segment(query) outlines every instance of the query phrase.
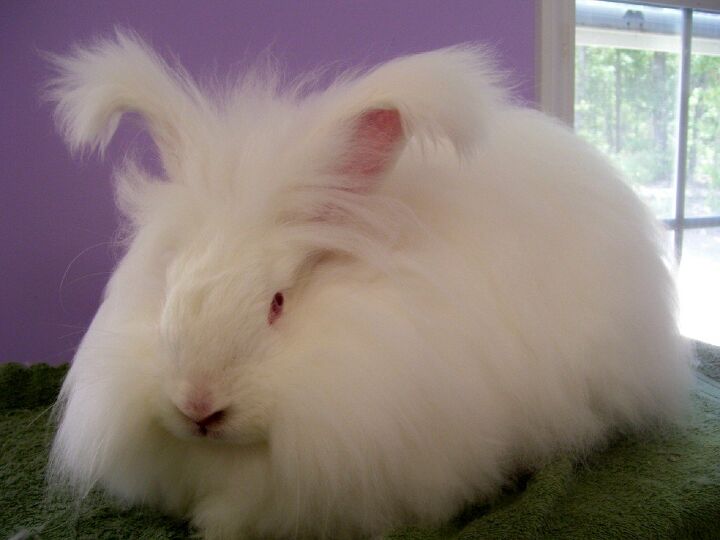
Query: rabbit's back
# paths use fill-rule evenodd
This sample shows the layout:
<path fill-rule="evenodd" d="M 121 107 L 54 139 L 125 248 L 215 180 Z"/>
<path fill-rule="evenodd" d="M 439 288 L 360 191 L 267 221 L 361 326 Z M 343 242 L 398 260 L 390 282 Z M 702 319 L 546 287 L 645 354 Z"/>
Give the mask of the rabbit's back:
<path fill-rule="evenodd" d="M 501 395 L 515 401 L 530 425 L 543 426 L 553 445 L 563 444 L 552 426 L 567 430 L 570 444 L 586 442 L 576 422 L 597 421 L 602 432 L 611 425 L 631 425 L 672 414 L 683 406 L 689 373 L 685 344 L 677 332 L 675 291 L 659 225 L 606 159 L 563 127 L 534 111 L 510 108 L 495 115 L 473 159 L 460 165 L 450 156 L 436 169 L 401 162 L 399 185 L 411 192 L 420 183 L 427 191 L 427 200 L 416 194 L 418 211 L 429 232 L 426 253 L 417 254 L 425 276 L 435 280 L 439 294 L 447 299 L 434 317 L 431 306 L 412 309 L 429 323 L 426 335 L 431 335 L 431 326 L 442 321 L 442 309 L 447 309 L 448 332 L 468 341 L 465 369 L 479 369 L 481 377 L 498 377 L 491 386 Z"/>

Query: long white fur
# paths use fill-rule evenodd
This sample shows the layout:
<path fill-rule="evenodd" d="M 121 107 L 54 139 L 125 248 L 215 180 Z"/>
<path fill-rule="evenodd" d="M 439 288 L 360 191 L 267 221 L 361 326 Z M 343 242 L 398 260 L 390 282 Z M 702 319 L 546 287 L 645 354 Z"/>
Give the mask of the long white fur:
<path fill-rule="evenodd" d="M 537 467 L 560 452 L 583 452 L 606 441 L 615 431 L 652 425 L 681 411 L 691 374 L 683 341 L 678 335 L 672 277 L 663 259 L 658 226 L 606 160 L 567 130 L 540 114 L 510 105 L 483 53 L 466 46 L 401 58 L 308 95 L 281 91 L 255 74 L 222 95 L 202 90 L 183 73 L 167 65 L 134 35 L 121 32 L 114 38 L 54 60 L 60 75 L 50 84 L 60 125 L 72 148 L 104 148 L 123 111 L 143 115 L 161 151 L 168 178 L 156 181 L 132 163 L 118 173 L 118 199 L 133 228 L 128 250 L 111 279 L 103 302 L 78 351 L 58 402 L 59 425 L 51 456 L 51 481 L 72 484 L 81 496 L 95 485 L 128 502 L 152 504 L 191 519 L 207 538 L 375 535 L 404 523 L 435 523 L 449 518 L 467 502 L 491 497 L 516 469 Z M 352 152 L 352 125 L 359 114 L 379 107 L 399 110 L 407 141 L 397 161 L 371 182 L 368 192 L 347 191 L 333 165 Z M 193 385 L 203 384 L 228 412 L 221 441 L 191 436 L 174 409 Z M 285 314 L 272 326 L 267 325 L 267 308 L 276 290 L 285 292 Z"/>

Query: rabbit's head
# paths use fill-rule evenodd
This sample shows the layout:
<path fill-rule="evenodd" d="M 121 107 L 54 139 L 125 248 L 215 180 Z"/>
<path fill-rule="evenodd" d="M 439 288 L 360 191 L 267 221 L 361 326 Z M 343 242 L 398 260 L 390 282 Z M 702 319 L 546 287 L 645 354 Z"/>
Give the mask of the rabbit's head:
<path fill-rule="evenodd" d="M 304 289 L 327 259 L 342 257 L 383 264 L 402 228 L 404 204 L 387 190 L 394 166 L 412 144 L 414 157 L 438 145 L 451 145 L 460 156 L 472 148 L 497 95 L 483 68 L 483 57 L 471 48 L 454 48 L 399 59 L 359 76 L 349 76 L 321 91 L 308 89 L 307 82 L 281 90 L 271 69 L 254 71 L 228 89 L 201 89 L 182 69 L 168 65 L 133 34 L 118 32 L 115 38 L 52 60 L 58 73 L 49 86 L 59 125 L 72 150 L 105 150 L 123 113 L 135 113 L 142 119 L 157 148 L 164 174 L 158 179 L 128 159 L 117 173 L 117 201 L 131 228 L 128 251 L 109 284 L 104 304 L 80 349 L 63 394 L 65 413 L 56 444 L 65 460 L 77 460 L 82 447 L 78 435 L 92 437 L 93 427 L 72 415 L 95 414 L 105 433 L 124 414 L 122 400 L 133 415 L 157 419 L 164 428 L 184 440 L 218 439 L 236 445 L 265 439 L 272 408 L 272 361 L 295 354 L 297 340 L 312 340 L 302 329 L 314 312 L 307 307 Z M 90 382 L 101 382 L 107 392 L 89 392 Z M 97 434 L 96 446 L 114 438 Z M 93 400 L 106 400 L 104 408 Z"/>

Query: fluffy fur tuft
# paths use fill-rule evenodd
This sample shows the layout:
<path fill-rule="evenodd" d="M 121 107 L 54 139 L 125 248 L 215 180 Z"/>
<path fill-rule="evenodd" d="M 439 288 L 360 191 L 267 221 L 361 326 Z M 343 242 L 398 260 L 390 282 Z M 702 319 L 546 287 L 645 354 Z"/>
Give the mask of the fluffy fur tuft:
<path fill-rule="evenodd" d="M 129 112 L 137 113 L 145 119 L 151 133 L 167 160 L 173 152 L 180 151 L 192 126 L 199 121 L 199 105 L 204 102 L 193 82 L 180 67 L 172 68 L 158 56 L 134 33 L 118 30 L 114 40 L 102 40 L 86 48 L 76 47 L 72 54 L 64 56 L 51 54 L 46 56 L 58 75 L 46 87 L 45 98 L 56 103 L 55 117 L 59 129 L 73 152 L 88 150 L 103 153 L 116 130 L 122 115 Z"/>
<path fill-rule="evenodd" d="M 361 75 L 343 77 L 326 89 L 280 91 L 276 75 L 249 75 L 225 91 L 202 90 L 180 68 L 171 68 L 134 35 L 120 32 L 114 38 L 52 60 L 58 74 L 49 86 L 60 126 L 71 148 L 105 148 L 123 111 L 142 115 L 165 164 L 166 179 L 155 179 L 132 162 L 117 172 L 118 202 L 130 225 L 128 250 L 108 284 L 106 296 L 77 353 L 57 405 L 59 424 L 51 455 L 51 481 L 73 485 L 80 496 L 96 485 L 128 503 L 147 503 L 192 520 L 206 538 L 271 537 L 354 537 L 374 535 L 406 523 L 433 524 L 449 518 L 468 502 L 492 497 L 516 469 L 537 467 L 561 452 L 585 453 L 619 431 L 651 427 L 682 412 L 690 376 L 685 346 L 677 331 L 673 282 L 662 255 L 657 224 L 604 158 L 564 128 L 540 114 L 510 105 L 482 51 L 467 46 L 400 58 Z M 207 427 L 195 423 L 212 412 L 216 420 Z"/>

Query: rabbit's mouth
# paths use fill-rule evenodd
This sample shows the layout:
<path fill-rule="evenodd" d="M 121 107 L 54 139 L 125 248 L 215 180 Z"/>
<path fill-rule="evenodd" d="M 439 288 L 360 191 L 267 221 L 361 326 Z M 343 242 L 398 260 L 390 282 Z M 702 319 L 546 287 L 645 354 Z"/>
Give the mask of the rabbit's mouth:
<path fill-rule="evenodd" d="M 217 441 L 226 440 L 222 430 L 214 428 L 209 428 L 200 426 L 198 427 L 193 427 L 191 431 L 193 436 L 197 438 L 212 440 L 219 440 Z"/>
<path fill-rule="evenodd" d="M 228 436 L 227 413 L 221 410 L 213 413 L 204 418 L 197 420 L 189 418 L 181 413 L 176 416 L 177 424 L 173 425 L 170 430 L 175 435 L 182 439 L 188 439 L 195 440 L 202 439 L 210 441 L 220 441 L 231 442 Z"/>
<path fill-rule="evenodd" d="M 190 428 L 193 434 L 202 437 L 214 438 L 221 434 L 227 414 L 226 410 L 220 409 L 209 414 L 198 417 L 190 417 L 180 411 L 184 421 Z"/>
<path fill-rule="evenodd" d="M 166 432 L 171 436 L 181 441 L 187 442 L 206 443 L 211 443 L 236 444 L 228 435 L 227 430 L 217 427 L 199 426 L 187 421 L 180 420 L 179 423 L 176 418 L 173 422 L 164 421 L 163 426 Z"/>
<path fill-rule="evenodd" d="M 175 438 L 184 441 L 196 441 L 200 440 L 215 441 L 229 441 L 228 432 L 229 434 L 227 419 L 228 415 L 226 411 L 222 410 L 214 412 L 201 418 L 191 418 L 173 406 L 170 410 L 166 410 L 158 418 L 160 424 L 165 431 Z"/>
<path fill-rule="evenodd" d="M 218 411 L 199 420 L 193 420 L 176 409 L 165 415 L 159 420 L 163 428 L 172 436 L 182 441 L 202 443 L 220 443 L 235 446 L 250 446 L 268 443 L 264 432 L 241 425 L 237 425 L 232 414 L 226 410 Z"/>

